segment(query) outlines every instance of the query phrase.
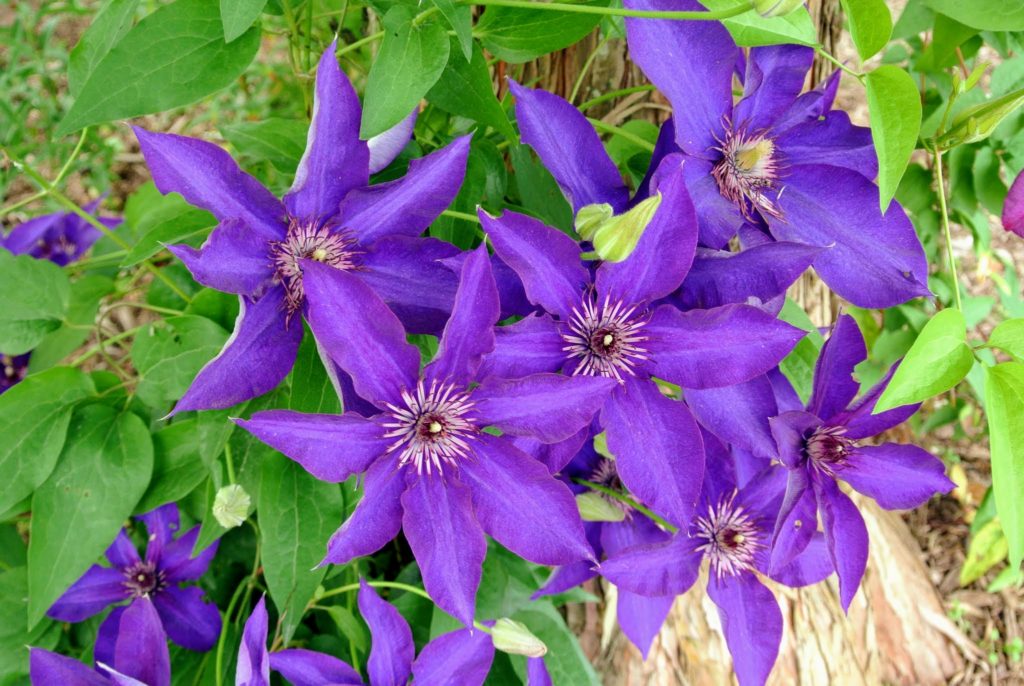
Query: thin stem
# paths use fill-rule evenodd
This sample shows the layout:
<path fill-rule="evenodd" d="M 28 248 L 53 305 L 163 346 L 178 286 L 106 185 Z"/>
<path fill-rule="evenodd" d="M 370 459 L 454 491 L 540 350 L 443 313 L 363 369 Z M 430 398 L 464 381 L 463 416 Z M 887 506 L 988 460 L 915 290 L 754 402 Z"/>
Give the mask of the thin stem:
<path fill-rule="evenodd" d="M 341 48 L 335 52 L 337 57 L 347 53 L 358 49 L 364 45 L 383 38 L 385 32 L 382 30 L 367 36 Z"/>
<path fill-rule="evenodd" d="M 223 665 L 224 647 L 235 607 L 243 592 L 249 590 L 249 584 L 243 583 L 238 585 L 233 595 L 225 612 L 223 626 L 221 634 L 218 640 L 215 664 L 215 678 L 217 686 L 222 686 L 223 682 L 222 671 L 223 673 Z"/>
<path fill-rule="evenodd" d="M 843 71 L 863 82 L 865 75 L 848 67 L 842 62 L 829 53 L 823 46 L 819 45 L 814 47 L 818 55 L 822 56 Z"/>
<path fill-rule="evenodd" d="M 599 104 L 638 92 L 652 91 L 656 88 L 651 84 L 646 84 L 608 92 L 596 97 L 581 104 L 576 108 L 581 111 L 585 111 Z"/>
<path fill-rule="evenodd" d="M 229 484 L 236 484 L 236 478 L 232 454 L 229 443 L 225 443 L 224 450 L 225 459 L 229 482 Z"/>
<path fill-rule="evenodd" d="M 77 261 L 69 265 L 77 270 L 85 270 L 91 268 L 99 268 L 118 265 L 129 252 L 125 250 L 117 250 L 97 256 Z"/>
<path fill-rule="evenodd" d="M 70 362 L 70 366 L 75 367 L 80 365 L 91 357 L 104 351 L 104 346 L 115 343 L 135 335 L 148 324 L 144 324 L 121 332 L 101 342 L 94 345 L 76 358 Z"/>
<path fill-rule="evenodd" d="M 611 16 L 658 19 L 717 21 L 741 15 L 752 10 L 751 4 L 747 3 L 728 9 L 715 11 L 653 11 L 571 4 L 558 2 L 537 2 L 533 0 L 458 0 L 459 4 L 465 4 L 481 6 L 500 6 L 513 8 Z"/>
<path fill-rule="evenodd" d="M 933 151 L 934 165 L 942 223 L 945 238 L 948 261 L 953 283 L 955 298 L 955 305 L 958 311 L 963 311 L 956 261 L 953 251 L 951 232 L 946 197 L 942 159 L 942 152 L 937 149 Z"/>
<path fill-rule="evenodd" d="M 48 192 L 44 190 L 35 193 L 0 210 L 0 216 L 4 216 L 19 209 L 24 206 L 47 196 Z"/>
<path fill-rule="evenodd" d="M 86 127 L 82 131 L 74 149 L 70 156 L 66 161 L 55 179 L 53 180 L 52 185 L 56 186 L 64 179 L 74 161 L 80 152 L 90 128 Z"/>
<path fill-rule="evenodd" d="M 435 603 L 427 592 L 422 589 L 413 586 L 398 582 L 378 581 L 366 581 L 368 585 L 375 588 L 387 588 L 405 591 L 419 596 L 433 603 Z M 321 595 L 318 600 L 359 590 L 360 583 L 354 583 L 341 586 L 327 591 Z M 478 621 L 474 620 L 473 624 L 475 628 L 487 633 L 491 633 L 491 629 Z M 313 607 L 313 602 L 312 600 L 309 607 Z"/>
<path fill-rule="evenodd" d="M 602 48 L 607 44 L 611 37 L 611 33 L 607 33 L 586 59 L 575 81 L 568 99 L 570 103 L 574 102 L 582 85 L 584 79 Z"/>
<path fill-rule="evenodd" d="M 622 128 L 608 124 L 600 120 L 592 118 L 588 118 L 592 125 L 599 131 L 613 134 L 631 142 L 640 147 L 652 153 L 655 148 L 654 144 Z"/>
<path fill-rule="evenodd" d="M 446 216 L 471 222 L 477 224 L 481 223 L 479 218 L 477 215 L 453 210 L 444 210 L 441 214 L 442 216 Z"/>
<path fill-rule="evenodd" d="M 676 533 L 679 529 L 649 509 L 639 503 L 632 498 L 614 489 L 582 479 L 576 478 L 574 482 L 601 493 L 609 496 L 626 504 L 647 517 L 651 520 L 672 533 Z"/>

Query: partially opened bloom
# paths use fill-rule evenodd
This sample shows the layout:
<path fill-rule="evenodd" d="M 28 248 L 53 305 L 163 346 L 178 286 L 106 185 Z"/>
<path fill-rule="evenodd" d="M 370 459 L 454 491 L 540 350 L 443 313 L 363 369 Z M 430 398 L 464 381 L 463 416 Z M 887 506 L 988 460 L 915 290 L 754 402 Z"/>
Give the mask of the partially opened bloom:
<path fill-rule="evenodd" d="M 819 516 L 839 580 L 842 605 L 846 610 L 855 594 L 865 570 L 868 553 L 868 536 L 864 521 L 852 500 L 838 487 L 837 478 L 847 482 L 853 489 L 874 499 L 885 509 L 909 509 L 919 506 L 937 493 L 948 493 L 955 485 L 946 477 L 943 462 L 918 446 L 892 443 L 869 445 L 861 443 L 901 423 L 918 409 L 915 404 L 872 415 L 875 405 L 888 383 L 891 373 L 860 399 L 855 399 L 860 386 L 853 375 L 855 366 L 868 357 L 864 340 L 854 319 L 848 315 L 840 316 L 816 363 L 812 395 L 804 411 L 788 410 L 769 421 L 780 459 L 789 472 L 786 496 L 775 531 L 771 563 L 773 569 L 785 566 L 806 546 Z"/>
<path fill-rule="evenodd" d="M 712 248 L 723 248 L 745 222 L 765 223 L 775 239 L 828 247 L 814 261 L 815 270 L 838 295 L 861 307 L 889 307 L 928 293 L 926 257 L 909 219 L 896 202 L 881 214 L 877 188 L 872 182 L 878 170 L 869 130 L 852 125 L 845 113 L 831 109 L 838 81 L 837 75 L 823 89 L 801 94 L 815 52 L 804 46 L 753 47 L 745 62 L 743 98 L 734 104 L 732 82 L 742 55 L 724 27 L 717 22 L 626 19 L 630 55 L 672 104 L 676 143 L 687 156 L 686 179 L 701 218 L 701 243 Z M 629 8 L 647 10 L 703 10 L 696 0 L 629 0 Z"/>
<path fill-rule="evenodd" d="M 74 212 L 48 214 L 33 218 L 17 226 L 4 238 L 0 238 L 0 246 L 16 255 L 27 254 L 37 258 L 52 261 L 60 266 L 64 266 L 80 258 L 102 235 L 101 231 Z M 98 221 L 110 229 L 115 229 L 123 222 L 120 217 L 97 217 Z M 85 205 L 82 209 L 89 214 L 95 214 L 102 198 Z"/>
<path fill-rule="evenodd" d="M 481 373 L 481 358 L 494 348 L 494 328 L 499 316 L 498 294 L 484 245 L 463 261 L 457 298 L 434 360 L 419 373 L 420 352 L 407 342 L 399 320 L 358 276 L 313 263 L 304 266 L 309 322 L 316 339 L 343 371 L 351 375 L 356 392 L 377 408 L 378 414 L 368 418 L 349 412 L 339 416 L 277 411 L 260 412 L 240 425 L 326 482 L 342 482 L 354 473 L 366 472 L 364 496 L 353 514 L 330 540 L 325 561 L 340 564 L 378 550 L 403 530 L 422 572 L 425 586 L 438 605 L 465 623 L 470 624 L 486 546 L 484 531 L 518 555 L 540 564 L 563 564 L 592 557 L 571 492 L 537 461 L 514 446 L 512 436 L 529 436 L 548 443 L 565 440 L 587 426 L 614 384 L 609 379 L 540 373 L 518 378 L 488 378 Z M 501 437 L 483 431 L 488 426 L 501 430 Z"/>
<path fill-rule="evenodd" d="M 0 393 L 2 393 L 21 381 L 27 374 L 30 356 L 29 352 L 21 355 L 10 355 L 0 354 L 0 365 L 2 365 L 2 369 L 0 369 Z"/>
<path fill-rule="evenodd" d="M 97 614 L 107 607 L 129 601 L 128 607 L 117 606 L 100 626 L 95 653 L 97 661 L 112 664 L 120 629 L 125 627 L 123 619 L 130 609 L 141 603 L 154 607 L 164 631 L 175 643 L 190 650 L 205 651 L 213 647 L 221 631 L 221 616 L 215 604 L 203 600 L 202 588 L 180 584 L 199 579 L 205 572 L 216 552 L 216 542 L 193 558 L 192 551 L 199 533 L 198 525 L 179 537 L 174 537 L 179 528 L 178 510 L 176 504 L 168 504 L 139 517 L 149 532 L 145 557 L 140 557 L 125 531 L 121 531 L 105 553 L 111 567 L 94 565 L 56 601 L 46 614 L 59 621 L 78 622 Z"/>
<path fill-rule="evenodd" d="M 332 44 L 323 54 L 317 70 L 313 116 L 306 149 L 289 192 L 280 200 L 238 167 L 226 152 L 211 143 L 181 136 L 134 129 L 156 184 L 162 193 L 179 192 L 191 203 L 210 211 L 220 223 L 199 251 L 187 246 L 170 247 L 202 285 L 241 296 L 242 309 L 233 334 L 220 354 L 204 367 L 174 411 L 228 407 L 271 390 L 291 371 L 302 334 L 301 316 L 305 300 L 302 262 L 308 260 L 357 275 L 384 299 L 412 332 L 438 332 L 451 306 L 457 282 L 455 274 L 439 261 L 459 253 L 453 245 L 418 236 L 449 204 L 461 187 L 469 146 L 468 136 L 412 163 L 403 179 L 370 186 L 371 146 L 358 138 L 361 110 L 355 91 L 339 68 Z M 392 158 L 402 148 L 388 145 Z M 386 156 L 375 164 L 385 164 L 391 159 Z"/>
<path fill-rule="evenodd" d="M 562 370 L 577 377 L 602 377 L 615 380 L 617 385 L 600 412 L 600 424 L 607 433 L 609 450 L 617 456 L 617 472 L 632 494 L 677 525 L 688 524 L 700 490 L 704 460 L 698 428 L 685 404 L 664 396 L 653 377 L 691 389 L 736 384 L 774 367 L 795 345 L 803 333 L 755 307 L 734 304 L 712 309 L 683 312 L 671 305 L 653 306 L 680 286 L 689 269 L 697 236 L 696 215 L 683 181 L 679 154 L 665 158 L 650 185 L 663 199 L 631 256 L 620 263 L 605 262 L 591 271 L 581 259 L 581 246 L 569 236 L 528 216 L 508 211 L 498 219 L 481 212 L 482 223 L 499 257 L 521 276 L 528 299 L 545 312 L 498 329 L 496 350 L 483 362 L 488 373 L 509 376 Z"/>

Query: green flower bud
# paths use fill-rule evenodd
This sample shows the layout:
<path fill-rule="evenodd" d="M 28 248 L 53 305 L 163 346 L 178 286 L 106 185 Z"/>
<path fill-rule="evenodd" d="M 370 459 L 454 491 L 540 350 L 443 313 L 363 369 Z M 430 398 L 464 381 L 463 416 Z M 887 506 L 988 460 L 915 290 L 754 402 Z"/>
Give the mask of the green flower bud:
<path fill-rule="evenodd" d="M 239 484 L 232 484 L 221 488 L 217 491 L 212 509 L 215 519 L 225 528 L 230 529 L 241 525 L 247 519 L 251 504 L 251 497 Z"/>
<path fill-rule="evenodd" d="M 584 521 L 605 522 L 617 522 L 625 520 L 625 513 L 623 509 L 617 507 L 601 494 L 593 491 L 582 493 L 576 496 L 576 500 L 580 515 Z"/>
<path fill-rule="evenodd" d="M 493 644 L 496 649 L 511 654 L 523 655 L 529 657 L 543 657 L 547 651 L 547 646 L 538 638 L 523 624 L 509 618 L 502 618 L 497 620 L 491 632 Z"/>
<path fill-rule="evenodd" d="M 947 150 L 962 144 L 968 144 L 980 141 L 990 136 L 1002 121 L 1024 104 L 1024 89 L 1019 89 L 1001 97 L 967 109 L 959 114 L 954 120 L 948 131 L 941 136 L 936 143 L 940 149 Z"/>
<path fill-rule="evenodd" d="M 804 0 L 752 0 L 751 4 L 754 10 L 763 17 L 767 18 L 784 16 L 796 10 L 804 5 Z"/>
<path fill-rule="evenodd" d="M 606 261 L 620 262 L 628 258 L 635 248 L 640 238 L 652 219 L 661 202 L 662 197 L 660 193 L 642 201 L 626 212 L 620 215 L 611 215 L 611 208 L 607 205 L 590 205 L 583 208 L 577 213 L 576 228 L 581 237 L 592 242 L 597 256 Z"/>
<path fill-rule="evenodd" d="M 613 208 L 607 203 L 587 205 L 580 209 L 575 218 L 574 226 L 578 235 L 585 240 L 591 241 L 599 228 L 613 216 Z"/>

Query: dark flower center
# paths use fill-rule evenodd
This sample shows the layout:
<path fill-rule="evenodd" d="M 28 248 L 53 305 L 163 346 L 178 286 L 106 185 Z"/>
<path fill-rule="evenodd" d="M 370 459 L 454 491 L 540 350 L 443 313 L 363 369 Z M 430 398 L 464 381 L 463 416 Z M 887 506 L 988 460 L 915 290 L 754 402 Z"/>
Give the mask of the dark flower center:
<path fill-rule="evenodd" d="M 388 453 L 399 451 L 399 466 L 414 465 L 418 474 L 441 473 L 445 465 L 454 466 L 458 460 L 467 456 L 470 449 L 467 441 L 472 439 L 477 430 L 473 418 L 466 416 L 474 406 L 466 392 L 457 392 L 453 384 L 444 384 L 433 381 L 428 389 L 421 378 L 414 392 L 403 390 L 402 395 L 404 407 L 387 404 L 391 420 L 383 424 L 390 430 L 384 437 L 397 439 L 388 448 Z"/>
<path fill-rule="evenodd" d="M 729 128 L 718 149 L 724 157 L 712 168 L 712 174 L 717 182 L 722 195 L 737 204 L 746 219 L 752 219 L 752 213 L 755 209 L 774 217 L 781 218 L 781 213 L 776 204 L 765 194 L 777 187 L 779 164 L 774 141 L 762 135 L 749 135 L 744 131 L 734 131 Z"/>
<path fill-rule="evenodd" d="M 289 313 L 293 313 L 302 306 L 304 298 L 300 260 L 311 259 L 341 270 L 351 270 L 358 266 L 357 258 L 361 254 L 356 241 L 350 232 L 315 220 L 299 220 L 291 218 L 285 239 L 271 245 L 271 256 L 277 276 L 286 289 L 286 303 Z"/>
<path fill-rule="evenodd" d="M 734 489 L 730 494 L 721 497 L 717 503 L 708 507 L 706 515 L 697 518 L 695 524 L 697 530 L 695 536 L 701 543 L 696 549 L 708 558 L 712 570 L 720 580 L 725 575 L 735 576 L 744 571 L 753 571 L 756 552 L 765 545 L 761 542 L 762 534 L 751 515 L 740 505 L 735 502 L 737 493 Z"/>
<path fill-rule="evenodd" d="M 163 572 L 157 569 L 153 562 L 141 561 L 125 569 L 123 573 L 125 578 L 124 585 L 129 594 L 135 597 L 147 596 L 159 591 L 166 585 Z"/>
<path fill-rule="evenodd" d="M 583 300 L 581 308 L 575 308 L 568 323 L 569 332 L 561 336 L 567 345 L 563 347 L 569 357 L 579 359 L 572 375 L 606 376 L 622 382 L 622 374 L 635 375 L 635 367 L 638 362 L 648 359 L 647 351 L 642 345 L 648 338 L 641 333 L 647 321 L 635 316 L 636 307 L 627 308 L 620 302 L 612 303 L 607 296 L 600 306 L 588 297 Z"/>
<path fill-rule="evenodd" d="M 805 451 L 813 466 L 826 475 L 833 476 L 844 467 L 849 457 L 857 447 L 857 443 L 844 435 L 846 431 L 845 427 L 820 427 L 806 440 Z"/>
<path fill-rule="evenodd" d="M 621 492 L 624 488 L 623 484 L 619 475 L 614 461 L 607 458 L 602 458 L 592 472 L 588 480 L 612 490 Z M 606 501 L 624 512 L 627 518 L 631 517 L 633 512 L 632 508 L 621 500 L 600 492 L 596 490 Z"/>

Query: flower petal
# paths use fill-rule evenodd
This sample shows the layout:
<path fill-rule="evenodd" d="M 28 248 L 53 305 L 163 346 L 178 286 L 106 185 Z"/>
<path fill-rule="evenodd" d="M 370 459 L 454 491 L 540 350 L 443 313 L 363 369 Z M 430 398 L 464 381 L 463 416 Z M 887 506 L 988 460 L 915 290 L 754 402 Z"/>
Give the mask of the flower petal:
<path fill-rule="evenodd" d="M 193 556 L 193 551 L 199 535 L 200 526 L 196 525 L 183 535 L 165 547 L 160 561 L 166 582 L 179 582 L 197 580 L 205 573 L 216 554 L 220 541 L 215 541 L 204 549 L 197 555 Z"/>
<path fill-rule="evenodd" d="M 274 276 L 268 251 L 268 242 L 265 237 L 253 232 L 242 219 L 226 219 L 213 230 L 199 251 L 187 245 L 170 245 L 167 249 L 181 260 L 200 284 L 220 291 L 253 297 L 258 297 Z"/>
<path fill-rule="evenodd" d="M 806 458 L 804 454 L 805 440 L 813 430 L 823 425 L 821 420 L 811 414 L 800 411 L 788 411 L 769 419 L 770 428 L 778 449 L 777 455 L 782 464 L 791 469 L 804 466 Z"/>
<path fill-rule="evenodd" d="M 147 686 L 168 686 L 171 682 L 170 660 L 165 631 L 153 602 L 147 597 L 140 597 L 133 600 L 122 615 L 115 645 L 113 666 L 118 672 L 135 679 Z M 220 617 L 217 613 L 219 635 Z"/>
<path fill-rule="evenodd" d="M 489 672 L 495 653 L 491 637 L 482 631 L 469 629 L 462 629 L 436 637 L 425 646 L 413 665 L 414 683 L 427 685 L 448 686 L 482 686 Z"/>
<path fill-rule="evenodd" d="M 699 238 L 700 245 L 714 249 L 727 249 L 729 243 L 746 221 L 735 203 L 723 196 L 717 182 L 712 174 L 713 163 L 699 158 L 688 158 L 683 168 L 687 187 L 698 216 Z"/>
<path fill-rule="evenodd" d="M 476 414 L 483 425 L 496 426 L 504 433 L 535 438 L 546 443 L 554 443 L 568 439 L 587 426 L 603 405 L 609 393 L 616 385 L 614 380 L 602 377 L 577 376 L 573 377 L 556 374 L 541 373 L 517 379 L 488 378 L 472 393 Z"/>
<path fill-rule="evenodd" d="M 134 543 L 130 539 L 124 529 L 121 529 L 114 541 L 108 548 L 105 555 L 110 562 L 114 567 L 123 568 L 128 567 L 140 561 L 139 555 Z"/>
<path fill-rule="evenodd" d="M 573 309 L 580 305 L 583 289 L 591 280 L 581 261 L 579 244 L 567 235 L 531 217 L 506 210 L 500 217 L 492 217 L 480 209 L 478 214 L 497 255 L 521 277 L 529 301 L 564 320 L 571 316 Z"/>
<path fill-rule="evenodd" d="M 403 471 L 396 468 L 396 458 L 386 455 L 372 464 L 366 474 L 362 498 L 352 514 L 332 536 L 328 543 L 325 562 L 342 565 L 357 557 L 374 553 L 393 539 L 402 528 L 402 509 L 400 499 L 406 487 Z"/>
<path fill-rule="evenodd" d="M 409 625 L 395 607 L 381 599 L 377 593 L 361 578 L 358 596 L 358 604 L 361 615 L 369 627 L 371 635 L 371 649 L 367 666 L 369 681 L 375 686 L 403 686 L 408 682 L 415 653 L 413 638 Z"/>
<path fill-rule="evenodd" d="M 560 565 L 594 557 L 586 538 L 576 502 L 567 486 L 553 477 L 544 466 L 517 448 L 506 438 L 481 435 L 474 445 L 477 460 L 467 460 L 461 467 L 462 479 L 471 492 L 476 516 L 484 531 L 515 553 L 537 564 Z"/>
<path fill-rule="evenodd" d="M 649 339 L 647 345 L 652 357 L 648 366 L 651 374 L 686 388 L 710 388 L 734 385 L 765 373 L 778 364 L 807 333 L 752 306 L 734 304 L 711 309 L 682 312 L 669 305 L 659 307 L 644 330 Z"/>
<path fill-rule="evenodd" d="M 29 219 L 13 228 L 6 237 L 0 237 L 0 247 L 5 248 L 14 255 L 30 254 L 36 257 L 43 257 L 43 244 L 48 244 L 53 240 L 48 238 L 52 229 L 53 234 L 58 233 L 61 225 L 66 221 L 67 215 L 62 213 L 53 213 Z"/>
<path fill-rule="evenodd" d="M 752 48 L 747 59 L 744 80 L 744 97 L 736 104 L 733 120 L 737 125 L 752 133 L 770 129 L 782 114 L 786 112 L 803 89 L 805 79 L 814 59 L 814 49 L 790 44 Z"/>
<path fill-rule="evenodd" d="M 393 181 L 357 189 L 347 195 L 341 205 L 340 213 L 342 224 L 354 232 L 363 244 L 369 244 L 386 235 L 418 236 L 451 204 L 463 182 L 470 144 L 470 136 L 462 136 L 445 147 L 426 156 L 412 161 L 405 176 Z"/>
<path fill-rule="evenodd" d="M 491 375 L 508 378 L 517 378 L 543 372 L 556 372 L 563 366 L 567 358 L 564 349 L 565 343 L 557 325 L 547 314 L 531 315 L 511 325 L 497 327 L 495 331 L 495 346 L 492 352 L 484 356 L 478 375 L 482 380 Z"/>
<path fill-rule="evenodd" d="M 815 483 L 821 520 L 831 558 L 839 579 L 841 606 L 847 611 L 858 588 L 866 568 L 869 547 L 868 534 L 863 518 L 850 498 L 840 490 L 837 484 L 831 479 L 824 479 Z"/>
<path fill-rule="evenodd" d="M 334 686 L 362 686 L 363 682 L 358 673 L 348 664 L 333 656 L 305 649 L 287 649 L 270 654 L 270 665 L 272 670 L 278 672 L 294 686 L 323 686 L 328 683 Z"/>
<path fill-rule="evenodd" d="M 240 298 L 241 306 L 234 330 L 221 352 L 201 369 L 189 389 L 177 403 L 171 415 L 184 411 L 227 408 L 263 394 L 275 388 L 291 372 L 303 331 L 300 321 L 288 322 L 284 308 L 284 289 L 277 285 L 256 301 Z"/>
<path fill-rule="evenodd" d="M 202 652 L 210 650 L 216 643 L 222 629 L 222 622 L 219 610 L 214 603 L 203 600 L 204 591 L 198 587 L 170 587 L 154 595 L 153 601 L 168 636 L 177 644 L 187 649 Z"/>
<path fill-rule="evenodd" d="M 910 509 L 920 506 L 939 493 L 949 493 L 956 485 L 945 475 L 945 466 L 941 460 L 922 448 L 913 445 L 886 443 L 879 445 L 858 447 L 849 456 L 846 464 L 837 475 L 856 490 L 874 499 L 885 509 Z"/>
<path fill-rule="evenodd" d="M 332 43 L 322 54 L 317 69 L 311 125 L 308 130 L 306 149 L 299 163 L 291 189 L 283 198 L 291 216 L 302 219 L 325 219 L 336 215 L 342 200 L 350 190 L 367 185 L 369 178 L 369 147 L 359 137 L 361 110 L 358 98 L 348 79 L 341 71 L 335 56 L 336 42 Z"/>
<path fill-rule="evenodd" d="M 164 549 L 172 543 L 180 528 L 180 520 L 178 507 L 176 503 L 169 503 L 158 507 L 137 517 L 141 521 L 145 524 L 147 534 L 146 561 L 154 563 L 161 563 Z"/>
<path fill-rule="evenodd" d="M 29 666 L 31 683 L 40 686 L 47 684 L 61 684 L 65 686 L 110 686 L 110 681 L 91 668 L 75 659 L 35 647 L 30 647 Z"/>
<path fill-rule="evenodd" d="M 787 568 L 805 551 L 817 529 L 818 519 L 818 505 L 807 468 L 801 467 L 796 469 L 789 470 L 784 498 L 778 512 L 773 533 L 768 572 L 774 576 Z"/>
<path fill-rule="evenodd" d="M 312 260 L 305 260 L 303 264 L 305 289 L 307 300 L 307 320 L 318 341 L 337 365 L 352 377 L 357 394 L 379 407 L 384 403 L 400 403 L 402 389 L 414 387 L 418 377 L 420 356 L 419 351 L 406 341 L 405 331 L 397 318 L 363 280 L 357 275 L 328 267 Z"/>
<path fill-rule="evenodd" d="M 856 172 L 868 179 L 874 179 L 878 173 L 878 163 L 869 128 L 852 125 L 848 113 L 836 110 L 793 127 L 775 139 L 775 143 L 783 159 L 792 165 L 818 164 L 842 167 Z"/>
<path fill-rule="evenodd" d="M 604 577 L 622 589 L 648 597 L 673 596 L 686 592 L 698 578 L 702 557 L 695 549 L 698 543 L 684 534 L 677 534 L 668 541 L 661 543 L 637 546 L 625 550 L 602 563 L 599 570 Z"/>
<path fill-rule="evenodd" d="M 366 141 L 369 151 L 369 174 L 375 174 L 386 168 L 402 151 L 411 140 L 418 113 L 418 108 L 414 108 L 407 117 L 389 129 L 377 135 L 370 138 Z"/>
<path fill-rule="evenodd" d="M 601 423 L 606 431 L 608 448 L 616 458 L 616 467 L 621 480 L 633 495 L 678 526 L 689 526 L 699 496 L 703 479 L 705 456 L 699 428 L 685 404 L 665 397 L 653 382 L 632 380 L 613 392 L 601 413 Z"/>
<path fill-rule="evenodd" d="M 617 214 L 625 211 L 629 198 L 629 193 L 616 166 L 609 157 L 596 131 L 579 110 L 559 96 L 539 89 L 529 89 L 510 79 L 509 87 L 516 99 L 515 111 L 523 142 L 535 150 L 577 212 L 584 206 L 592 204 L 609 204 Z"/>
<path fill-rule="evenodd" d="M 1003 228 L 1020 236 L 1024 237 L 1024 174 L 1019 173 L 1013 182 L 1007 195 L 1001 216 Z"/>
<path fill-rule="evenodd" d="M 899 363 L 897 362 L 889 370 L 884 378 L 847 408 L 829 420 L 831 424 L 846 426 L 846 437 L 856 440 L 875 436 L 909 419 L 920 407 L 920 402 L 895 408 L 874 415 L 873 411 L 878 399 L 887 387 Z"/>
<path fill-rule="evenodd" d="M 777 454 L 777 448 L 769 423 L 769 418 L 779 414 L 771 384 L 766 376 L 761 375 L 737 385 L 699 390 L 687 390 L 684 396 L 688 405 L 700 424 L 724 441 L 749 452 L 758 457 L 771 458 Z"/>
<path fill-rule="evenodd" d="M 236 686 L 270 686 L 270 660 L 266 645 L 268 636 L 268 616 L 265 605 L 265 596 L 262 596 L 250 615 L 245 624 L 237 658 L 235 680 Z"/>
<path fill-rule="evenodd" d="M 650 649 L 675 601 L 675 595 L 647 597 L 619 588 L 617 599 L 617 617 L 620 628 L 630 641 L 639 649 L 644 660 L 647 659 Z"/>
<path fill-rule="evenodd" d="M 425 589 L 438 606 L 468 626 L 472 626 L 477 588 L 480 582 L 486 549 L 485 536 L 474 514 L 470 490 L 454 480 L 443 481 L 438 477 L 428 475 L 423 477 L 411 476 L 408 488 L 401 498 L 403 510 L 402 527 L 422 574 Z"/>
<path fill-rule="evenodd" d="M 849 315 L 841 315 L 836 322 L 828 339 L 823 346 L 815 366 L 813 390 L 808 404 L 808 411 L 822 418 L 831 418 L 843 411 L 855 397 L 859 389 L 859 384 L 854 377 L 855 366 L 867 358 L 867 351 L 863 336 L 855 320 Z"/>
<path fill-rule="evenodd" d="M 560 473 L 580 451 L 592 435 L 591 426 L 588 425 L 566 440 L 553 443 L 544 443 L 533 438 L 521 437 L 515 438 L 513 442 L 515 446 L 546 466 L 550 474 Z"/>
<path fill-rule="evenodd" d="M 125 600 L 128 596 L 124 585 L 125 577 L 121 570 L 93 565 L 50 607 L 46 614 L 50 618 L 67 622 L 79 622 L 100 612 L 108 606 Z"/>
<path fill-rule="evenodd" d="M 254 178 L 241 170 L 227 152 L 212 143 L 179 135 L 150 132 L 138 127 L 133 128 L 154 181 L 161 194 L 178 192 L 192 205 L 208 210 L 219 220 L 240 219 L 255 233 L 270 241 L 283 239 L 285 232 L 285 206 Z"/>
<path fill-rule="evenodd" d="M 538 658 L 531 657 L 527 659 L 527 675 L 526 686 L 552 686 L 552 682 L 543 657 Z"/>
<path fill-rule="evenodd" d="M 257 412 L 248 420 L 238 419 L 234 422 L 264 442 L 297 462 L 318 480 L 334 483 L 343 482 L 352 475 L 366 471 L 372 462 L 386 452 L 388 442 L 383 438 L 384 430 L 379 424 L 353 412 L 341 415 L 308 414 L 284 410 Z"/>
<path fill-rule="evenodd" d="M 733 659 L 733 667 L 740 686 L 761 686 L 767 681 L 777 657 L 783 631 L 783 618 L 774 595 L 752 573 L 743 573 L 737 576 L 719 579 L 712 575 L 708 582 L 708 595 L 718 608 L 726 641 Z"/>
<path fill-rule="evenodd" d="M 815 531 L 803 551 L 788 564 L 770 575 L 772 579 L 786 586 L 793 588 L 799 588 L 819 583 L 831 575 L 834 570 L 824 537 L 821 532 Z"/>

